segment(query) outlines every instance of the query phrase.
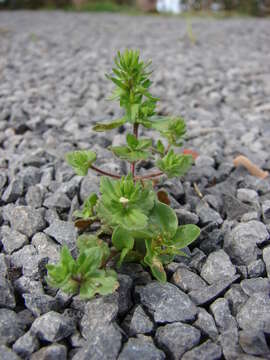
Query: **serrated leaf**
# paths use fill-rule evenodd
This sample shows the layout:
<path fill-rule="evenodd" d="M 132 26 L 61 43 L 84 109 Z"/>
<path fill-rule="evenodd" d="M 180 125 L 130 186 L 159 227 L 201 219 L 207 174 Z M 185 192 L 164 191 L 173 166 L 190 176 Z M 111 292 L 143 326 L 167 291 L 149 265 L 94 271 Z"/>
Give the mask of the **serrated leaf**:
<path fill-rule="evenodd" d="M 94 214 L 94 206 L 96 205 L 98 198 L 97 194 L 93 193 L 84 201 L 83 207 L 81 211 L 77 210 L 72 215 L 78 218 L 87 219 L 91 218 Z"/>
<path fill-rule="evenodd" d="M 186 247 L 196 240 L 200 234 L 200 228 L 197 226 L 192 224 L 189 224 L 185 225 L 179 226 L 174 237 L 171 241 L 178 249 L 181 249 Z"/>
<path fill-rule="evenodd" d="M 152 120 L 152 128 L 160 132 L 163 136 L 167 138 L 168 142 L 172 145 L 177 146 L 181 146 L 183 137 L 185 135 L 186 131 L 186 127 L 185 122 L 182 118 L 176 117 L 153 117 Z"/>
<path fill-rule="evenodd" d="M 168 176 L 169 178 L 174 177 L 179 177 L 184 175 L 189 169 L 192 165 L 193 161 L 192 155 L 175 154 L 173 150 L 170 150 L 167 155 L 162 158 L 163 159 L 158 159 L 156 162 L 156 166 Z"/>
<path fill-rule="evenodd" d="M 115 120 L 111 122 L 107 123 L 97 123 L 93 128 L 93 130 L 97 132 L 101 132 L 111 130 L 119 127 L 126 123 L 126 119 L 124 118 L 116 120 Z"/>
<path fill-rule="evenodd" d="M 99 218 L 109 225 L 114 227 L 120 225 L 129 230 L 140 230 L 145 228 L 147 224 L 147 215 L 153 206 L 156 196 L 152 188 L 147 187 L 143 188 L 141 183 L 137 182 L 135 183 L 130 175 L 119 180 L 114 180 L 104 177 L 101 178 L 100 186 L 101 198 L 98 203 L 96 208 Z"/>
<path fill-rule="evenodd" d="M 116 156 L 123 160 L 125 160 L 131 163 L 134 162 L 136 162 L 140 160 L 147 160 L 150 156 L 151 155 L 149 152 L 141 150 L 130 150 L 130 148 L 123 146 L 118 146 L 116 147 L 110 147 L 110 149 L 114 154 Z"/>
<path fill-rule="evenodd" d="M 96 160 L 96 153 L 92 151 L 88 150 L 80 150 L 76 151 L 70 152 L 66 154 L 66 160 L 68 164 L 72 166 L 75 171 L 78 175 L 83 176 L 87 175 L 88 170 L 91 166 Z"/>
<path fill-rule="evenodd" d="M 132 134 L 127 134 L 127 138 L 126 136 L 127 143 L 130 148 L 134 150 L 135 149 L 137 148 L 138 142 L 137 138 Z"/>
<path fill-rule="evenodd" d="M 107 243 L 97 237 L 97 236 L 89 234 L 83 234 L 78 237 L 77 242 L 77 246 L 80 253 L 82 253 L 91 248 L 95 247 L 99 247 L 102 253 L 102 262 L 106 261 L 108 258 L 110 254 L 110 250 Z"/>
<path fill-rule="evenodd" d="M 160 139 L 159 141 L 158 139 L 156 148 L 158 152 L 162 155 L 164 155 L 165 151 L 165 147 Z"/>
<path fill-rule="evenodd" d="M 99 268 L 101 264 L 103 253 L 102 255 L 102 250 L 98 247 L 91 247 L 80 253 L 78 258 L 77 261 L 78 266 L 77 273 L 80 274 L 85 274 L 85 276 L 90 275 L 91 273 Z"/>

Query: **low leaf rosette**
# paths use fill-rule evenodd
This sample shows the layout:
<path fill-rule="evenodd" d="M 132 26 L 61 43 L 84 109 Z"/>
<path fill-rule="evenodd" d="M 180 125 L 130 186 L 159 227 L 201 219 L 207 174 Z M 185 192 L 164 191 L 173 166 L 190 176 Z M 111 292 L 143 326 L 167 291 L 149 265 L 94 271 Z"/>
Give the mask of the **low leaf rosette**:
<path fill-rule="evenodd" d="M 113 180 L 106 177 L 101 177 L 100 188 L 101 195 L 96 208 L 98 217 L 106 224 L 114 228 L 119 225 L 129 230 L 135 230 L 144 229 L 147 225 L 149 212 L 153 208 L 156 195 L 149 183 L 144 186 L 139 182 L 134 183 L 132 177 L 130 176 L 123 177 L 119 180 Z"/>

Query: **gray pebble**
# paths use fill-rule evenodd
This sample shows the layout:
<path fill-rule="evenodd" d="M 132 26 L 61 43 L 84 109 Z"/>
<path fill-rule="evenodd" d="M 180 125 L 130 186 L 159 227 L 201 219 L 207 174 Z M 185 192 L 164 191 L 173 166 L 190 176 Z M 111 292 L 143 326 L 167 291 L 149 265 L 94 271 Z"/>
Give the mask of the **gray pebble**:
<path fill-rule="evenodd" d="M 239 325 L 243 330 L 248 330 L 252 329 L 257 330 L 261 330 L 267 333 L 270 333 L 270 302 L 269 295 L 265 293 L 254 293 L 240 309 L 238 313 L 236 318 Z"/>
<path fill-rule="evenodd" d="M 190 325 L 180 323 L 179 321 L 174 323 L 159 327 L 156 332 L 155 339 L 158 346 L 165 351 L 170 358 L 177 360 L 182 357 L 183 354 L 198 344 L 200 340 L 201 335 L 199 330 Z"/>
<path fill-rule="evenodd" d="M 186 268 L 181 266 L 179 266 L 172 276 L 171 282 L 182 290 L 186 292 L 188 292 L 194 290 L 198 290 L 198 289 L 206 287 L 206 283 L 204 281 L 200 276 Z"/>
<path fill-rule="evenodd" d="M 19 249 L 28 243 L 28 237 L 24 235 L 17 231 L 12 229 L 11 230 L 9 226 L 2 226 L 1 229 L 1 241 L 3 245 L 4 251 L 8 254 L 10 254 Z"/>
<path fill-rule="evenodd" d="M 31 327 L 31 331 L 42 341 L 55 342 L 59 341 L 67 337 L 73 333 L 75 329 L 71 322 L 67 318 L 60 314 L 54 311 L 51 311 L 39 317 L 34 321 Z"/>
<path fill-rule="evenodd" d="M 232 277 L 235 275 L 236 271 L 235 267 L 232 263 L 229 257 L 224 250 L 219 250 L 210 254 L 207 259 L 202 268 L 201 273 L 201 277 L 209 283 L 207 284 L 212 284 L 227 277 Z"/>
<path fill-rule="evenodd" d="M 197 312 L 196 307 L 187 295 L 175 286 L 169 283 L 164 283 L 152 282 L 145 286 L 136 286 L 136 292 L 140 297 L 141 302 L 153 315 L 154 319 L 156 323 L 166 323 L 180 321 L 189 321 L 194 319 Z"/>
<path fill-rule="evenodd" d="M 71 223 L 59 220 L 54 220 L 50 225 L 49 227 L 44 230 L 44 232 L 48 235 L 52 237 L 59 243 L 62 245 L 67 245 L 70 249 L 74 248 L 77 235 L 77 232 L 73 224 Z"/>
<path fill-rule="evenodd" d="M 66 360 L 67 358 L 67 350 L 66 346 L 59 344 L 53 344 L 42 348 L 38 351 L 32 354 L 32 355 L 29 360 Z"/>
<path fill-rule="evenodd" d="M 166 358 L 164 352 L 157 348 L 152 342 L 134 338 L 130 338 L 126 344 L 124 346 L 118 358 L 118 360 L 135 360 L 139 359 L 156 360 L 163 360 Z"/>
<path fill-rule="evenodd" d="M 23 358 L 29 358 L 32 353 L 39 349 L 39 342 L 35 335 L 29 331 L 19 338 L 17 340 L 13 345 L 13 349 L 17 354 Z"/>
<path fill-rule="evenodd" d="M 43 217 L 39 211 L 30 207 L 26 206 L 16 206 L 12 212 L 12 215 L 10 219 L 11 228 L 18 231 L 27 236 L 30 237 L 35 234 L 35 233 L 44 229 L 46 225 Z"/>
<path fill-rule="evenodd" d="M 0 308 L 0 345 L 9 345 L 16 341 L 18 338 L 24 334 L 23 328 L 23 324 L 21 323 L 19 318 L 17 314 L 12 310 L 2 308 L 1 310 Z"/>
<path fill-rule="evenodd" d="M 198 314 L 197 319 L 193 324 L 195 327 L 199 329 L 202 333 L 202 335 L 209 337 L 214 341 L 216 340 L 218 336 L 218 332 L 214 319 L 211 314 L 208 313 L 204 308 L 200 308 Z"/>
<path fill-rule="evenodd" d="M 222 348 L 218 345 L 209 340 L 207 340 L 207 341 L 191 350 L 187 352 L 183 355 L 182 360 L 216 360 L 221 358 L 222 354 Z"/>

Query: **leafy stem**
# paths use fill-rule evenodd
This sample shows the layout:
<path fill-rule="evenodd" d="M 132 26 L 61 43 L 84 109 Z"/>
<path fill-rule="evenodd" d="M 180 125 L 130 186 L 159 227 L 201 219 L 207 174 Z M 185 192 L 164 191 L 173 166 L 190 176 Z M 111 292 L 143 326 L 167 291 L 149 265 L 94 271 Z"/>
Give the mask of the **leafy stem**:
<path fill-rule="evenodd" d="M 150 93 L 151 82 L 150 77 L 152 72 L 149 68 L 151 61 L 145 62 L 140 59 L 139 51 L 127 50 L 122 53 L 118 52 L 112 74 L 107 76 L 115 85 L 111 100 L 117 99 L 124 111 L 123 116 L 110 122 L 96 123 L 93 129 L 98 132 L 116 129 L 127 123 L 132 125 L 133 131 L 126 136 L 126 144 L 108 147 L 114 156 L 129 163 L 129 175 L 119 175 L 95 166 L 97 155 L 93 150 L 76 150 L 66 154 L 66 160 L 79 176 L 86 176 L 90 169 L 101 175 L 99 194 L 93 193 L 86 198 L 81 209 L 74 212 L 75 226 L 82 231 L 87 231 L 94 222 L 98 222 L 99 228 L 94 232 L 86 232 L 77 238 L 77 255 L 75 259 L 65 245 L 62 249 L 59 263 L 47 265 L 48 272 L 47 281 L 50 286 L 71 294 L 80 293 L 81 298 L 88 299 L 93 298 L 96 294 L 103 295 L 112 294 L 119 285 L 114 267 L 120 267 L 123 262 L 136 262 L 150 269 L 153 276 L 161 282 L 165 282 L 167 278 L 164 266 L 173 260 L 175 255 L 186 255 L 182 250 L 196 240 L 200 233 L 200 229 L 192 224 L 179 226 L 176 212 L 170 206 L 169 195 L 163 190 L 155 191 L 155 186 L 163 174 L 170 178 L 183 176 L 192 165 L 192 156 L 174 151 L 175 147 L 181 147 L 186 130 L 185 121 L 180 117 L 157 116 L 156 107 L 158 99 Z M 138 161 L 154 160 L 156 171 L 143 175 L 135 174 Z M 159 132 L 166 140 L 167 147 L 160 138 L 155 140 L 150 137 L 138 138 L 140 126 Z"/>
<path fill-rule="evenodd" d="M 136 123 L 134 123 L 133 128 L 133 134 L 137 140 L 138 138 L 138 131 L 139 125 L 136 121 Z M 135 169 L 136 163 L 135 161 L 131 163 L 131 172 L 132 176 L 136 182 L 135 175 Z"/>

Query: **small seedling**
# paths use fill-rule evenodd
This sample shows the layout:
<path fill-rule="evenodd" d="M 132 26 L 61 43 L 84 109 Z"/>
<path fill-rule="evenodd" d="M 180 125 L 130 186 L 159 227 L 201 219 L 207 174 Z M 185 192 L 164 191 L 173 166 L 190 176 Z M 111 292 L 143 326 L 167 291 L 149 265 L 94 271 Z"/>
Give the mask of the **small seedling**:
<path fill-rule="evenodd" d="M 118 286 L 115 268 L 120 267 L 123 262 L 138 262 L 151 270 L 152 274 L 158 281 L 165 282 L 167 277 L 163 266 L 172 261 L 175 255 L 186 256 L 182 250 L 194 241 L 200 235 L 200 229 L 194 224 L 178 226 L 178 219 L 173 209 L 168 206 L 169 202 L 168 195 L 163 191 L 155 192 L 156 179 L 166 176 L 170 178 L 183 176 L 193 164 L 192 156 L 175 152 L 173 147 L 181 147 L 186 130 L 185 121 L 179 117 L 161 117 L 156 115 L 156 106 L 159 99 L 153 96 L 149 91 L 151 84 L 150 78 L 151 72 L 150 67 L 151 63 L 140 60 L 139 51 L 127 50 L 122 53 L 118 52 L 112 74 L 106 76 L 114 83 L 115 88 L 111 99 L 117 99 L 124 111 L 124 116 L 112 122 L 95 124 L 94 131 L 101 132 L 117 128 L 125 124 L 132 127 L 132 132 L 126 135 L 126 144 L 122 146 L 113 146 L 109 148 L 116 157 L 129 163 L 129 173 L 121 176 L 104 171 L 95 166 L 96 153 L 90 150 L 79 150 L 68 153 L 65 158 L 79 176 L 86 176 L 89 169 L 101 174 L 100 185 L 100 194 L 91 194 L 84 204 L 81 211 L 77 211 L 73 214 L 77 219 L 77 225 L 83 229 L 94 223 L 101 224 L 96 234 L 90 233 L 79 236 L 77 241 L 78 257 L 74 259 L 66 246 L 62 249 L 60 262 L 56 265 L 48 265 L 48 275 L 47 280 L 50 285 L 72 294 L 79 293 L 84 298 L 90 298 L 97 294 L 105 295 L 113 292 Z M 155 142 L 150 138 L 139 138 L 139 127 L 156 130 L 166 139 L 166 146 L 160 139 Z M 137 164 L 144 160 L 153 160 L 158 171 L 143 175 L 137 174 Z"/>

